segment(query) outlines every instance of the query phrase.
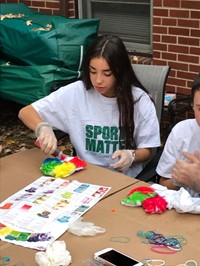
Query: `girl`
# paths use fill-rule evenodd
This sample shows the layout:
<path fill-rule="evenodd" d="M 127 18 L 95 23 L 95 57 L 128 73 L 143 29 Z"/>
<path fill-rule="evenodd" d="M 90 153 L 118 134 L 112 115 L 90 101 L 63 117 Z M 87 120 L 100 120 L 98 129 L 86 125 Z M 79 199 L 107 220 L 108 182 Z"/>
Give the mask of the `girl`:
<path fill-rule="evenodd" d="M 150 158 L 152 148 L 160 145 L 159 123 L 156 114 L 156 110 L 153 101 L 147 92 L 138 81 L 133 71 L 130 60 L 125 47 L 122 41 L 118 36 L 99 36 L 95 41 L 88 49 L 83 62 L 83 69 L 82 80 L 77 81 L 61 88 L 46 97 L 35 102 L 21 109 L 19 113 L 19 117 L 27 126 L 35 131 L 40 143 L 42 151 L 46 153 L 53 153 L 57 145 L 57 141 L 52 129 L 58 129 L 69 134 L 72 143 L 79 157 L 88 162 L 119 171 L 135 178 L 142 169 L 142 164 Z"/>

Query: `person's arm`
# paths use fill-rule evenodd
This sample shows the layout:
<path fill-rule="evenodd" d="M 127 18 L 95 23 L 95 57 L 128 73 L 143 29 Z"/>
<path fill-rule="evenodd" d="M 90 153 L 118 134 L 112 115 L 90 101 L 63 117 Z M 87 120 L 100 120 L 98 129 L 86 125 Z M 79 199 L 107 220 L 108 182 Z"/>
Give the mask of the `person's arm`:
<path fill-rule="evenodd" d="M 183 153 L 185 157 L 190 161 L 188 162 L 181 160 L 177 160 L 175 165 L 172 171 L 172 182 L 176 185 L 186 187 L 188 187 L 199 193 L 200 191 L 200 153 L 197 153 L 193 155 L 188 153 Z"/>
<path fill-rule="evenodd" d="M 175 185 L 171 178 L 160 177 L 159 182 L 160 185 L 165 186 L 169 189 L 176 190 L 178 190 L 179 187 Z"/>
<path fill-rule="evenodd" d="M 52 127 L 47 122 L 43 121 L 38 112 L 34 109 L 32 105 L 28 105 L 20 110 L 18 117 L 26 126 L 35 131 L 36 136 L 38 141 L 39 141 L 41 150 L 45 153 L 48 154 L 53 154 L 57 147 L 57 140 L 53 131 Z"/>
<path fill-rule="evenodd" d="M 19 111 L 19 115 L 18 116 L 19 118 L 26 126 L 35 131 L 35 130 L 39 123 L 43 122 L 42 118 L 41 118 L 37 112 L 32 106 L 33 105 L 29 105 L 24 107 Z"/>
<path fill-rule="evenodd" d="M 141 163 L 147 161 L 151 156 L 152 149 L 148 148 L 141 148 L 134 150 L 134 153 L 133 150 L 118 150 L 113 153 L 112 158 L 114 161 L 118 156 L 120 160 L 115 163 L 110 165 L 111 168 L 117 169 L 122 172 L 123 172 L 129 169 L 130 166 L 134 163 Z"/>

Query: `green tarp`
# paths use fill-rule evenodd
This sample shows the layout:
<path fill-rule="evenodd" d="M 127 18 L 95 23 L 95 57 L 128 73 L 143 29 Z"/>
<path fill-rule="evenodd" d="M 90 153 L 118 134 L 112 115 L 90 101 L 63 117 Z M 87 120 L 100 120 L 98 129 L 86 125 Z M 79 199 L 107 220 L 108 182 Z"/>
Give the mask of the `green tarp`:
<path fill-rule="evenodd" d="M 0 97 L 4 98 L 23 105 L 27 105 L 49 94 L 54 86 L 60 83 L 68 83 L 74 79 L 78 78 L 77 72 L 63 68 L 53 65 L 28 66 L 11 65 L 1 62 L 1 67 L 0 90 Z"/>
<path fill-rule="evenodd" d="M 99 26 L 99 19 L 71 19 L 60 16 L 48 15 L 33 11 L 23 4 L 0 4 L 1 19 L 0 22 L 0 57 L 5 61 L 9 61 L 13 64 L 9 65 L 1 64 L 0 96 L 4 98 L 18 102 L 22 104 L 27 104 L 50 93 L 53 85 L 60 81 L 67 81 L 78 78 L 81 73 L 81 68 L 82 60 L 86 50 L 92 41 L 96 38 Z"/>

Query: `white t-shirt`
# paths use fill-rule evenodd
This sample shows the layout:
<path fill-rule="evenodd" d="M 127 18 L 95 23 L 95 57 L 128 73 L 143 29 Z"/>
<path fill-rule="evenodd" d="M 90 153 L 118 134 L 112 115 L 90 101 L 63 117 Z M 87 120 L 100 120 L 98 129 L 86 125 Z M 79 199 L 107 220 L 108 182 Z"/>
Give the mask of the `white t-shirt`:
<path fill-rule="evenodd" d="M 182 121 L 175 125 L 167 139 L 165 146 L 157 167 L 156 170 L 159 175 L 166 178 L 171 178 L 172 170 L 174 165 L 176 161 L 176 159 L 186 160 L 182 153 L 184 152 L 188 152 L 192 154 L 197 151 L 200 151 L 200 126 L 197 124 L 196 119 L 188 119 Z"/>
<path fill-rule="evenodd" d="M 77 81 L 61 88 L 47 96 L 33 103 L 32 105 L 42 118 L 45 121 L 52 125 L 54 129 L 58 129 L 69 134 L 71 142 L 80 158 L 88 162 L 108 168 L 109 164 L 113 163 L 111 156 L 115 150 L 119 149 L 119 145 L 118 141 L 119 137 L 119 112 L 116 98 L 111 98 L 105 97 L 95 91 L 94 89 L 86 90 L 82 81 Z M 138 148 L 148 148 L 160 146 L 160 140 L 159 125 L 154 104 L 146 93 L 139 88 L 133 87 L 132 92 L 134 96 L 134 100 L 139 100 L 134 107 L 134 112 L 135 130 L 134 137 Z M 125 174 L 135 177 L 142 169 L 142 164 L 134 164 Z"/>

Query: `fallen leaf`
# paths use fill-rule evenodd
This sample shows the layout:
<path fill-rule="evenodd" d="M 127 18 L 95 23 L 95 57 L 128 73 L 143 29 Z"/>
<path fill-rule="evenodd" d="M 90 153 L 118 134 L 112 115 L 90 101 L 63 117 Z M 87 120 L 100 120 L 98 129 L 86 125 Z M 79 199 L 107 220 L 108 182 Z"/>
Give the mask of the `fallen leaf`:
<path fill-rule="evenodd" d="M 13 140 L 7 140 L 6 144 L 7 143 L 9 145 L 14 144 L 16 142 Z"/>

